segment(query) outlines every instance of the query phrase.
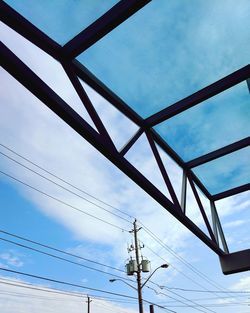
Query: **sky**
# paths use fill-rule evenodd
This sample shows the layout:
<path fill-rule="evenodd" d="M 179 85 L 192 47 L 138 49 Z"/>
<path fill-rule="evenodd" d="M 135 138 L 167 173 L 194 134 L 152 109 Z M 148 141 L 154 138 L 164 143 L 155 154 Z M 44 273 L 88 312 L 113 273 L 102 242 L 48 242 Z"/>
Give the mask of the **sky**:
<path fill-rule="evenodd" d="M 151 261 L 152 269 L 166 262 L 171 264 L 169 268 L 157 271 L 153 279 L 154 283 L 171 288 L 217 290 L 217 293 L 186 292 L 175 289 L 160 289 L 152 283 L 144 291 L 144 298 L 178 312 L 190 313 L 199 310 L 206 312 L 234 312 L 243 313 L 250 312 L 247 306 L 234 307 L 234 303 L 247 301 L 249 294 L 220 293 L 217 284 L 234 291 L 250 290 L 250 279 L 249 272 L 227 276 L 222 274 L 217 256 L 176 220 L 78 135 L 5 71 L 1 68 L 0 160 L 1 230 L 40 242 L 106 265 L 101 266 L 57 253 L 61 256 L 101 270 L 102 273 L 40 254 L 9 242 L 13 241 L 39 248 L 0 232 L 0 267 L 34 274 L 93 288 L 135 296 L 135 291 L 119 281 L 110 284 L 109 279 L 119 275 L 126 278 L 123 273 L 110 269 L 108 265 L 123 270 L 128 258 L 127 247 L 132 241 L 131 228 L 133 219 L 117 211 L 114 207 L 139 220 L 145 225 L 139 233 L 139 238 L 145 246 L 142 250 L 143 256 Z M 192 44 L 197 45 L 206 25 L 206 18 L 210 19 L 215 10 L 214 4 L 195 7 L 194 12 L 186 5 L 181 12 L 177 4 L 170 0 L 171 9 L 177 14 L 166 21 L 164 15 L 158 20 L 149 18 L 147 36 L 141 37 L 139 25 L 137 38 L 132 30 L 124 30 L 120 27 L 100 42 L 79 59 L 100 78 L 106 77 L 113 90 L 123 92 L 130 100 L 131 106 L 143 107 L 142 115 L 153 109 L 158 111 L 163 102 L 158 97 L 152 104 L 139 102 L 134 106 L 132 95 L 136 104 L 141 93 L 140 101 L 151 101 L 157 94 L 161 97 L 169 93 L 173 86 L 159 90 L 160 86 L 149 89 L 150 80 L 144 79 L 140 89 L 135 82 L 146 76 L 142 71 L 143 59 L 134 70 L 140 77 L 125 76 L 140 56 L 155 62 L 155 54 L 148 55 L 148 42 L 152 43 L 154 30 L 160 37 L 162 27 L 171 26 L 175 17 L 182 21 L 175 25 L 176 29 L 170 36 L 170 47 L 175 39 L 178 43 L 172 56 L 176 54 L 180 44 L 187 45 L 184 37 L 176 36 L 186 28 L 188 37 L 197 28 L 197 40 Z M 82 312 L 86 307 L 86 296 L 82 302 L 71 297 L 6 284 L 6 280 L 15 279 L 21 284 L 31 283 L 42 288 L 53 288 L 93 295 L 92 311 L 98 313 L 108 311 L 134 313 L 137 309 L 137 304 L 102 300 L 94 298 L 105 294 L 16 275 L 2 271 L 0 282 L 0 308 L 2 313 L 31 312 Z M 1 38 L 4 43 L 83 117 L 92 125 L 91 121 L 61 67 L 57 62 L 1 23 Z M 183 89 L 188 73 L 200 68 L 201 60 L 196 64 L 188 64 L 187 73 L 182 73 L 183 67 L 178 57 L 168 80 L 174 83 L 181 74 L 184 81 L 164 103 L 173 101 L 181 88 L 181 97 L 199 87 L 246 64 L 247 49 L 246 40 L 246 2 L 239 0 L 239 6 L 235 10 L 234 31 L 243 30 L 234 38 L 246 48 L 236 50 L 240 55 L 231 62 L 223 61 L 223 49 L 218 51 L 222 54 L 215 63 L 213 55 L 208 61 L 218 69 L 213 75 L 213 68 L 199 86 L 201 72 L 196 72 L 195 82 Z M 231 251 L 249 248 L 250 237 L 247 227 L 249 220 L 250 193 L 245 193 L 220 201 L 217 205 L 228 243 Z M 122 147 L 138 128 L 124 117 L 105 100 L 82 82 L 97 111 L 101 116 L 117 147 Z M 155 183 L 158 188 L 169 195 L 143 135 L 127 154 L 128 160 Z M 176 191 L 180 198 L 181 170 L 166 154 L 163 158 Z M 188 187 L 188 200 L 187 215 L 204 229 L 193 195 Z M 216 24 L 224 11 L 233 12 L 229 2 L 228 6 L 217 5 L 215 24 L 207 30 L 208 38 L 217 42 Z M 170 56 L 169 64 L 159 62 L 156 66 L 162 73 L 154 72 L 149 65 L 148 72 L 162 80 L 162 75 L 172 61 Z M 248 113 L 237 110 L 237 114 L 244 117 L 242 125 L 234 125 L 240 135 L 247 136 L 245 119 Z M 21 155 L 82 190 L 76 189 L 20 157 Z M 115 79 L 116 84 L 127 82 L 125 90 L 116 89 L 113 70 L 120 72 L 122 79 Z M 118 44 L 114 42 L 112 52 L 105 50 L 110 40 L 117 39 L 119 31 L 123 33 Z M 130 49 L 139 38 L 144 47 L 145 55 L 139 50 Z M 202 278 L 183 263 L 183 259 L 207 276 Z M 162 246 L 147 233 L 148 228 L 168 246 Z M 144 9 L 145 14 L 159 14 L 160 7 L 154 2 L 155 10 Z M 200 27 L 189 21 L 191 13 L 199 17 Z M 19 4 L 31 14 L 41 9 L 25 5 Z M 60 42 L 69 38 L 56 37 L 57 31 L 52 31 L 48 34 Z M 33 189 L 3 174 L 4 172 L 37 189 Z M 137 16 L 141 24 L 145 17 L 138 14 L 132 17 L 131 28 Z M 225 14 L 221 24 L 228 25 L 230 14 Z M 234 54 L 231 46 L 224 45 L 227 49 L 227 58 Z M 109 204 L 112 208 L 83 193 L 83 191 Z M 225 305 L 229 306 L 204 308 L 203 304 Z M 198 139 L 192 143 L 195 151 L 199 144 Z M 142 92 L 150 89 L 152 99 Z M 208 209 L 208 202 L 201 195 L 204 206 Z M 108 9 L 99 7 L 101 12 L 93 11 L 97 15 Z M 116 59 L 121 51 L 125 60 Z M 186 299 L 192 299 L 200 305 L 194 308 L 195 304 Z M 247 99 L 242 105 L 243 111 L 247 106 Z M 220 177 L 228 171 L 221 169 Z M 160 38 L 154 38 L 158 53 L 157 43 Z M 226 36 L 225 41 L 229 44 L 231 40 Z M 219 27 L 221 33 L 225 32 L 225 28 Z M 74 32 L 81 30 L 75 26 Z M 184 58 L 189 58 L 190 50 Z M 27 168 L 44 176 L 39 176 Z M 118 215 L 108 213 L 103 208 Z M 48 254 L 52 251 L 43 248 Z M 59 10 L 53 14 L 61 14 Z M 206 149 L 214 149 L 215 145 Z M 240 173 L 235 171 L 237 178 Z M 128 88 L 135 86 L 135 90 Z"/>

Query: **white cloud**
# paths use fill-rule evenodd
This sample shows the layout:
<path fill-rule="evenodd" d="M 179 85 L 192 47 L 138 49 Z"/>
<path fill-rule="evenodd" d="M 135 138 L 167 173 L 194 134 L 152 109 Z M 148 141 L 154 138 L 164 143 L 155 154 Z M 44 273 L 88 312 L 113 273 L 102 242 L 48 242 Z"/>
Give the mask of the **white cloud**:
<path fill-rule="evenodd" d="M 81 296 L 79 297 L 73 297 L 73 296 L 54 293 L 55 289 L 50 288 L 42 285 L 32 285 L 28 284 L 24 281 L 16 281 L 7 279 L 3 276 L 0 280 L 0 311 L 6 313 L 20 313 L 35 312 L 40 313 L 45 312 L 59 312 L 66 313 L 70 311 L 79 312 L 87 308 L 87 294 L 81 290 L 76 290 L 73 292 Z M 135 313 L 137 310 L 125 309 L 115 302 L 96 299 L 90 296 L 92 301 L 91 304 L 91 310 L 97 313 L 103 313 L 103 307 L 107 307 L 112 311 L 122 310 L 126 313 Z M 39 288 L 40 290 L 29 289 L 29 287 Z"/>
<path fill-rule="evenodd" d="M 60 176 L 65 178 L 74 184 L 125 211 L 136 216 L 170 247 L 182 255 L 188 254 L 190 249 L 187 245 L 187 240 L 191 239 L 191 233 L 164 209 L 160 206 L 105 159 L 33 96 L 5 72 L 1 70 L 1 104 L 0 124 L 1 132 L 0 141 Z M 64 205 L 58 203 L 15 183 L 15 188 L 25 197 L 34 203 L 42 213 L 58 222 L 70 230 L 74 239 L 88 241 L 90 245 L 70 247 L 69 251 L 117 265 L 122 269 L 127 256 L 126 245 L 132 238 L 129 234 L 120 232 L 101 222 L 81 214 Z M 7 32 L 3 39 L 28 63 L 32 63 L 38 73 L 67 101 L 83 116 L 87 117 L 66 79 L 62 77 L 62 72 L 57 62 L 50 59 L 49 64 L 46 56 L 36 48 L 25 41 L 17 39 L 15 34 Z M 88 203 L 24 170 L 1 157 L 1 168 L 31 184 L 74 206 L 122 227 L 130 231 L 130 225 Z M 97 107 L 103 118 L 111 124 L 116 126 L 112 130 L 112 136 L 120 147 L 129 137 L 137 128 L 127 127 L 126 121 L 120 122 L 120 115 L 109 107 L 107 103 L 90 91 L 92 101 L 97 102 Z M 150 157 L 145 146 L 145 140 L 142 145 L 140 139 L 130 153 L 131 160 L 168 195 L 166 188 L 160 176 L 156 174 L 154 160 Z M 225 200 L 220 213 L 224 216 L 232 215 L 240 210 L 245 210 L 249 201 L 244 195 Z M 159 254 L 166 261 L 175 264 L 175 258 L 153 241 L 149 235 L 141 230 L 139 239 Z M 180 196 L 180 170 L 169 160 L 165 160 L 178 196 Z M 11 309 L 7 308 L 12 299 L 4 301 L 5 309 L 4 313 L 27 312 L 27 308 L 32 304 L 21 298 Z M 188 194 L 188 215 L 200 225 L 202 223 L 192 196 Z M 157 281 L 167 283 L 177 275 L 172 268 L 155 276 Z M 164 262 L 145 247 L 142 253 L 152 261 L 152 269 Z M 49 312 L 64 312 L 54 303 L 52 308 L 47 307 Z M 40 312 L 41 300 L 39 305 L 35 304 L 30 311 Z M 76 308 L 73 303 L 70 310 L 82 310 L 82 303 Z M 99 245 L 105 246 L 106 254 L 98 250 Z M 69 307 L 65 306 L 63 310 L 68 313 Z M 11 260 L 15 263 L 18 264 L 18 260 Z M 37 65 L 36 59 L 40 60 Z"/>
<path fill-rule="evenodd" d="M 228 228 L 232 228 L 241 226 L 249 222 L 247 219 L 247 221 L 245 220 L 234 220 L 236 221 L 232 221 L 224 224 L 224 227 Z"/>
<path fill-rule="evenodd" d="M 4 261 L 5 263 L 5 267 L 11 266 L 16 267 L 21 267 L 25 264 L 24 263 L 21 259 L 19 255 L 15 252 L 11 250 L 8 251 L 0 253 L 0 260 Z"/>
<path fill-rule="evenodd" d="M 248 277 L 239 278 L 241 279 L 231 287 L 232 290 L 239 291 L 246 291 L 250 292 L 250 276 L 246 276 Z"/>

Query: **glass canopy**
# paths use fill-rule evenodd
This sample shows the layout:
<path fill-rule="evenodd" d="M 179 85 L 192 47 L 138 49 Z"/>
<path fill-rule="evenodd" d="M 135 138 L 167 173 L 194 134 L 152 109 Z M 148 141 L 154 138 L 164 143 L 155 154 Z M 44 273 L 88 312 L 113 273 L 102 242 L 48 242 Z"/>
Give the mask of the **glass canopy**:
<path fill-rule="evenodd" d="M 240 68 L 248 64 L 250 52 L 250 34 L 245 30 L 249 28 L 249 12 L 243 3 L 236 6 L 232 5 L 230 1 L 196 1 L 157 0 L 151 2 L 78 57 L 81 62 L 140 115 L 145 118 Z"/>
<path fill-rule="evenodd" d="M 249 160 L 250 152 L 250 147 L 245 148 L 212 161 L 197 167 L 194 170 L 195 174 L 205 183 L 208 190 L 213 194 L 225 191 L 236 187 L 245 184 L 249 183 L 250 175 L 250 164 Z"/>
<path fill-rule="evenodd" d="M 118 0 L 110 0 L 106 1 L 98 0 L 70 1 L 72 0 L 45 0 L 41 1 L 25 0 L 20 1 L 12 0 L 6 0 L 6 2 L 27 19 L 41 30 L 60 44 L 64 44 L 75 36 L 81 31 L 88 26 L 118 2 Z"/>
<path fill-rule="evenodd" d="M 203 102 L 199 105 L 193 107 L 157 125 L 155 128 L 165 140 L 185 161 L 189 161 L 195 158 L 213 151 L 249 136 L 250 132 L 250 101 L 249 90 L 245 81 Z"/>
<path fill-rule="evenodd" d="M 241 68 L 248 65 L 250 52 L 250 34 L 246 31 L 249 27 L 250 13 L 250 1 L 239 1 L 236 6 L 229 1 L 197 1 L 158 0 L 150 2 L 146 1 L 136 10 L 120 19 L 112 12 L 111 19 L 116 18 L 120 21 L 94 40 L 85 51 L 81 50 L 77 58 L 101 83 L 107 89 L 112 91 L 114 96 L 123 100 L 122 105 L 128 105 L 124 110 L 134 115 L 138 114 L 142 121 L 190 95 Z M 190 108 L 154 123 L 153 128 L 172 150 L 175 160 L 181 162 L 184 169 L 190 161 L 249 137 L 250 129 L 250 116 L 249 77 L 237 81 L 230 86 L 200 101 Z M 61 45 L 65 44 L 118 3 L 117 0 L 102 1 L 98 0 L 77 1 L 61 0 L 52 1 L 6 0 L 7 3 L 42 31 Z M 200 163 L 189 170 L 193 171 L 211 193 L 215 194 L 248 183 L 250 174 L 247 162 L 250 158 L 249 149 L 244 145 Z M 124 7 L 137 1 L 120 1 Z M 107 19 L 102 23 L 107 27 Z M 93 32 L 103 32 L 99 28 Z"/>

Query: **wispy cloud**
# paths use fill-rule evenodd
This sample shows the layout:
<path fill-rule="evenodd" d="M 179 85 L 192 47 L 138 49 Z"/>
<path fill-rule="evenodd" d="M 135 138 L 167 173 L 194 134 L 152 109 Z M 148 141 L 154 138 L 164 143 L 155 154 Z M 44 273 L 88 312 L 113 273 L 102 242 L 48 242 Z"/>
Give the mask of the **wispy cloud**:
<path fill-rule="evenodd" d="M 240 291 L 250 291 L 250 278 L 249 276 L 247 277 L 240 278 L 240 280 L 231 287 L 233 290 Z"/>
<path fill-rule="evenodd" d="M 5 263 L 5 267 L 6 265 L 9 266 L 18 267 L 18 268 L 23 266 L 24 264 L 24 263 L 21 259 L 19 254 L 14 251 L 10 250 L 5 252 L 0 253 L 0 260 L 4 261 Z"/>
<path fill-rule="evenodd" d="M 74 184 L 125 211 L 129 214 L 138 216 L 140 220 L 154 232 L 170 247 L 184 256 L 189 255 L 191 260 L 197 258 L 196 252 L 192 257 L 191 233 L 165 210 L 156 203 L 137 186 L 111 164 L 92 147 L 83 140 L 18 83 L 1 69 L 1 113 L 0 124 L 2 137 L 0 141 L 10 146 L 20 153 L 55 173 L 69 180 Z M 124 262 L 128 256 L 126 250 L 126 242 L 130 242 L 132 238 L 130 234 L 113 229 L 108 225 L 76 212 L 69 208 L 15 183 L 14 186 L 18 192 L 32 203 L 41 212 L 49 218 L 69 229 L 72 238 L 84 243 L 73 245 L 68 249 L 86 256 L 93 256 L 123 268 Z M 39 50 L 3 26 L 2 31 L 6 32 L 3 40 L 50 85 L 85 118 L 87 115 L 59 65 Z M 39 188 L 46 192 L 109 222 L 130 230 L 131 225 L 64 191 L 13 164 L 1 157 L 1 168 Z M 120 115 L 108 105 L 108 103 L 87 88 L 92 100 L 96 105 L 107 126 L 114 125 L 112 136 L 120 147 L 136 129 L 125 121 L 120 122 Z M 142 137 L 131 151 L 128 157 L 146 176 L 151 178 L 164 192 L 168 194 L 160 176 L 156 174 L 154 162 L 145 145 Z M 174 257 L 152 240 L 150 236 L 142 230 L 140 234 L 140 240 L 155 251 L 167 262 L 176 262 Z M 227 199 L 226 206 L 222 206 L 222 216 L 232 216 L 238 210 L 246 208 L 247 198 L 242 196 L 236 199 Z M 170 160 L 165 160 L 167 167 L 171 174 L 178 196 L 180 196 L 180 169 Z M 201 221 L 194 204 L 193 197 L 189 195 L 188 215 L 200 226 Z M 158 282 L 168 282 L 177 276 L 176 272 L 172 269 L 155 277 Z M 146 247 L 142 253 L 152 260 L 152 267 L 157 266 L 163 262 Z M 10 312 L 23 312 L 16 308 Z M 33 310 L 39 312 L 37 308 Z"/>

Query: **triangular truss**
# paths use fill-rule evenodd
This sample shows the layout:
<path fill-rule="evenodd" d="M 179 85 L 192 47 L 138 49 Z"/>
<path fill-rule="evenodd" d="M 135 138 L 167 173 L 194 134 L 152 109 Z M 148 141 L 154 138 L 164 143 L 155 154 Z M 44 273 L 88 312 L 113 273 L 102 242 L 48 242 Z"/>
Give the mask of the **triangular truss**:
<path fill-rule="evenodd" d="M 152 127 L 208 99 L 241 82 L 246 80 L 249 87 L 250 64 L 216 82 L 164 109 L 148 118 L 144 119 L 135 112 L 123 101 L 91 73 L 78 61 L 74 58 L 88 48 L 150 1 L 122 0 L 102 16 L 65 45 L 61 46 L 46 35 L 2 1 L 0 4 L 1 20 L 6 24 L 61 63 L 72 84 L 93 122 L 95 128 L 88 123 L 61 98 L 8 48 L 2 42 L 0 46 L 2 67 L 7 71 L 86 140 L 174 216 L 208 246 L 219 255 L 224 273 L 230 273 L 250 269 L 250 250 L 239 251 L 237 255 L 240 262 L 235 261 L 235 254 L 230 255 L 216 208 L 215 201 L 245 191 L 249 190 L 249 183 L 218 194 L 212 195 L 194 173 L 192 168 L 246 147 L 250 144 L 249 137 L 185 163 L 181 158 Z M 79 79 L 79 78 L 87 84 L 119 110 L 123 114 L 138 126 L 138 130 L 126 144 L 118 151 L 111 137 Z M 171 200 L 161 191 L 133 165 L 126 159 L 126 155 L 131 148 L 144 133 L 171 197 Z M 159 147 L 166 153 L 183 169 L 182 189 L 181 200 L 177 196 L 169 175 L 168 170 L 165 166 L 157 147 Z M 186 215 L 187 183 L 190 185 L 201 215 L 207 230 L 207 234 Z M 209 220 L 199 195 L 197 188 L 207 197 L 211 204 L 212 226 Z"/>

